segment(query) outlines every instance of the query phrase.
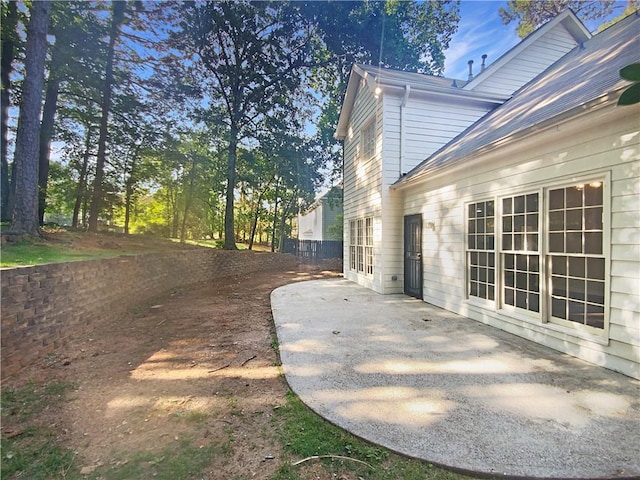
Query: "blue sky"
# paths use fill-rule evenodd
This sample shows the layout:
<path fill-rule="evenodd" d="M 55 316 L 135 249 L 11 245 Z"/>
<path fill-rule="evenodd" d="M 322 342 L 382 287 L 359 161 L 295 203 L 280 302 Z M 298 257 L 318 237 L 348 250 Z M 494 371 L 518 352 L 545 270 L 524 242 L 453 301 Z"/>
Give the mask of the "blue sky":
<path fill-rule="evenodd" d="M 466 79 L 468 75 L 468 60 L 474 60 L 474 73 L 479 73 L 482 54 L 488 54 L 487 65 L 494 62 L 505 52 L 520 41 L 515 31 L 516 25 L 513 23 L 507 26 L 503 25 L 498 12 L 501 6 L 506 6 L 506 2 L 491 0 L 484 1 L 478 0 L 462 0 L 460 7 L 460 21 L 457 33 L 453 37 L 449 47 L 445 53 L 446 58 L 445 65 L 445 76 L 451 78 Z"/>
<path fill-rule="evenodd" d="M 453 37 L 448 50 L 445 53 L 445 76 L 451 78 L 466 79 L 468 75 L 468 60 L 474 60 L 473 70 L 476 75 L 480 70 L 482 53 L 488 55 L 486 63 L 488 65 L 494 62 L 504 53 L 520 41 L 515 31 L 517 22 L 513 22 L 507 26 L 503 25 L 498 12 L 501 6 L 506 6 L 507 1 L 483 0 L 462 0 L 460 6 L 460 21 L 458 31 Z M 603 20 L 599 20 L 585 23 L 588 29 L 594 31 Z M 621 7 L 626 6 L 626 1 L 615 2 Z M 621 14 L 621 8 L 617 8 L 613 16 Z"/>

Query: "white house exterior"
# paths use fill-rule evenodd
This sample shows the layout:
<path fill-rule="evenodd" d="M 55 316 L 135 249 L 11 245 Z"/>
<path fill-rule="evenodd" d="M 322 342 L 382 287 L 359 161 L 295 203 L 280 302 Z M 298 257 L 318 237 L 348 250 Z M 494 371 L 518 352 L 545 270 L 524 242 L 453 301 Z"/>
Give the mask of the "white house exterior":
<path fill-rule="evenodd" d="M 617 74 L 623 66 L 640 61 L 640 17 L 633 15 L 592 38 L 572 13 L 566 12 L 544 26 L 468 82 L 354 66 L 336 135 L 344 140 L 345 277 L 382 293 L 407 293 L 441 307 L 636 378 L 640 376 L 640 106 L 616 107 L 617 97 L 627 85 Z"/>
<path fill-rule="evenodd" d="M 341 240 L 333 237 L 330 227 L 341 224 L 339 216 L 343 214 L 342 203 L 342 190 L 341 186 L 335 186 L 317 199 L 307 208 L 303 211 L 299 212 L 297 221 L 298 229 L 298 240 L 305 240 L 320 241 L 331 240 Z"/>

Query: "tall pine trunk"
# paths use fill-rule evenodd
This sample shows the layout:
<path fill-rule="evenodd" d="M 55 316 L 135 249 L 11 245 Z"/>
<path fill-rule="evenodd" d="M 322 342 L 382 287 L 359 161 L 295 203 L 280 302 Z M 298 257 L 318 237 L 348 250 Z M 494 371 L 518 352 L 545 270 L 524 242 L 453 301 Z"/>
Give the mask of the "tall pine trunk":
<path fill-rule="evenodd" d="M 44 225 L 44 216 L 46 207 L 47 189 L 49 172 L 51 145 L 60 84 L 62 80 L 51 76 L 56 74 L 52 72 L 48 80 L 43 111 L 40 136 L 39 157 L 39 221 L 40 225 Z"/>
<path fill-rule="evenodd" d="M 1 26 L 7 34 L 2 39 L 0 71 L 0 103 L 1 111 L 0 134 L 0 159 L 1 163 L 0 178 L 0 194 L 1 198 L 0 209 L 1 221 L 10 221 L 12 217 L 12 213 L 9 207 L 10 187 L 8 161 L 8 114 L 10 102 L 10 97 L 11 83 L 10 76 L 13 70 L 14 51 L 15 47 L 13 37 L 16 33 L 17 17 L 17 8 L 16 1 L 10 0 L 7 5 L 7 15 L 5 18 L 5 25 Z"/>
<path fill-rule="evenodd" d="M 92 130 L 90 125 L 86 127 L 85 149 L 83 157 L 83 161 L 79 175 L 79 179 L 75 197 L 74 207 L 72 221 L 72 227 L 77 228 L 79 224 L 79 216 L 80 212 L 86 192 L 87 178 L 91 144 Z M 84 214 L 83 219 L 84 221 Z"/>
<path fill-rule="evenodd" d="M 108 49 L 108 53 L 102 97 L 102 108 L 99 135 L 98 151 L 96 161 L 96 170 L 94 180 L 94 185 L 89 217 L 89 223 L 88 228 L 90 232 L 97 232 L 98 226 L 98 219 L 101 213 L 103 205 L 103 189 L 104 169 L 106 161 L 106 151 L 108 131 L 108 123 L 111 106 L 111 102 L 113 82 L 113 66 L 115 54 L 115 46 L 119 32 L 120 27 L 124 20 L 126 2 L 122 1 L 113 1 L 112 8 L 111 28 Z"/>
<path fill-rule="evenodd" d="M 41 236 L 38 218 L 38 159 L 42 95 L 47 47 L 47 30 L 51 4 L 47 1 L 33 2 L 30 10 L 31 16 L 27 29 L 27 39 L 25 57 L 25 73 L 21 106 L 19 116 L 14 157 L 15 179 L 15 202 L 10 233 L 18 235 L 26 235 Z"/>
<path fill-rule="evenodd" d="M 224 225 L 225 229 L 224 240 L 224 244 L 223 248 L 229 250 L 236 250 L 234 220 L 234 198 L 236 179 L 237 145 L 238 143 L 238 131 L 236 126 L 232 123 L 230 134 L 228 153 L 227 186 Z"/>

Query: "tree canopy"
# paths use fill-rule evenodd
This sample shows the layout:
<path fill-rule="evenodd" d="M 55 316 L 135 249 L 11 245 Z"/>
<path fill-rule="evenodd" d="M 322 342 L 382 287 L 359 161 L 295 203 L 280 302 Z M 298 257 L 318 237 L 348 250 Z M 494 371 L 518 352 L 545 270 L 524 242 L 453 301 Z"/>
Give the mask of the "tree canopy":
<path fill-rule="evenodd" d="M 501 7 L 499 13 L 505 25 L 515 21 L 517 25 L 517 34 L 523 39 L 538 27 L 555 17 L 564 10 L 571 9 L 582 21 L 586 21 L 606 17 L 614 11 L 616 0 L 611 0 L 508 0 L 506 8 Z M 633 4 L 636 0 L 629 0 L 629 4 Z"/>
<path fill-rule="evenodd" d="M 48 36 L 41 45 L 47 65 L 39 74 L 39 98 L 45 109 L 30 132 L 40 131 L 39 141 L 30 142 L 39 160 L 26 177 L 36 176 L 36 203 L 40 205 L 33 224 L 53 221 L 83 228 L 159 234 L 183 239 L 205 237 L 220 240 L 226 248 L 235 248 L 236 241 L 280 243 L 290 232 L 292 219 L 300 206 L 312 201 L 316 188 L 328 184 L 332 166 L 339 165 L 338 144 L 332 137 L 351 66 L 356 62 L 441 75 L 445 52 L 459 20 L 458 1 L 324 1 L 144 2 L 128 0 L 115 2 L 49 2 Z M 25 74 L 35 57 L 26 49 L 24 32 L 40 2 L 2 1 L 2 211 L 4 220 L 23 190 L 13 196 L 21 166 L 14 106 L 27 113 L 28 83 Z"/>

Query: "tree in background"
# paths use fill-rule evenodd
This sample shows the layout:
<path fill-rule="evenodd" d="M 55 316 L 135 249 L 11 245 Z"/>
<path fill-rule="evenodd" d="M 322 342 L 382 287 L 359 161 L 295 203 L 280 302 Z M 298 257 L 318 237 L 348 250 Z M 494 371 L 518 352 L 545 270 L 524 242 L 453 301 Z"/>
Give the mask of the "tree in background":
<path fill-rule="evenodd" d="M 459 1 L 407 1 L 387 0 L 383 1 L 355 1 L 301 2 L 300 7 L 303 13 L 316 27 L 317 36 L 314 47 L 316 64 L 311 73 L 312 87 L 322 95 L 319 104 L 320 112 L 316 124 L 317 131 L 313 147 L 314 154 L 322 158 L 325 164 L 334 166 L 334 177 L 339 177 L 341 170 L 340 143 L 333 138 L 351 67 L 355 63 L 360 63 L 436 75 L 442 74 L 444 67 L 444 53 L 459 23 Z"/>
<path fill-rule="evenodd" d="M 15 202 L 12 216 L 11 233 L 19 235 L 25 234 L 35 236 L 40 236 L 38 213 L 38 157 L 41 107 L 47 48 L 47 28 L 51 5 L 49 1 L 33 3 L 30 8 L 30 19 L 27 28 L 27 39 L 25 57 L 25 73 L 16 138 L 16 144 L 14 156 L 15 180 Z"/>
<path fill-rule="evenodd" d="M 2 29 L 1 40 L 0 79 L 0 100 L 1 110 L 0 133 L 0 152 L 1 168 L 0 175 L 1 179 L 0 192 L 1 198 L 0 211 L 1 221 L 10 221 L 12 216 L 9 206 L 9 195 L 10 189 L 8 151 L 8 126 L 10 99 L 10 93 L 12 89 L 11 74 L 13 70 L 13 63 L 19 41 L 16 28 L 18 21 L 17 1 L 11 0 L 7 2 L 1 2 L 0 6 L 1 10 L 0 27 Z"/>
<path fill-rule="evenodd" d="M 208 2 L 183 5 L 181 29 L 173 35 L 176 48 L 186 54 L 187 61 L 192 63 L 194 76 L 200 83 L 206 104 L 201 117 L 222 126 L 227 155 L 227 176 L 224 249 L 235 249 L 234 206 L 237 177 L 237 154 L 239 145 L 256 139 L 268 118 L 279 115 L 295 116 L 297 108 L 294 99 L 300 99 L 304 68 L 310 65 L 310 27 L 301 18 L 293 4 L 286 2 Z"/>
<path fill-rule="evenodd" d="M 71 91 L 86 98 L 92 98 L 91 90 L 97 83 L 95 79 L 99 77 L 98 69 L 104 56 L 99 39 L 106 32 L 92 12 L 88 3 L 60 2 L 53 2 L 49 33 L 55 36 L 55 41 L 51 48 L 41 126 L 39 153 L 39 216 L 40 224 L 44 224 L 51 152 L 51 143 L 54 137 L 55 118 L 58 111 L 61 88 L 66 88 L 63 97 L 70 97 Z"/>
<path fill-rule="evenodd" d="M 499 13 L 505 26 L 514 21 L 518 22 L 516 31 L 520 38 L 524 38 L 540 26 L 553 18 L 566 9 L 571 9 L 582 21 L 586 21 L 606 17 L 614 11 L 615 5 L 615 0 L 538 0 L 534 1 L 528 0 L 508 0 L 506 8 L 501 7 Z M 637 0 L 628 0 L 628 7 L 635 4 L 637 9 Z"/>
<path fill-rule="evenodd" d="M 107 55 L 107 60 L 102 93 L 101 108 L 101 116 L 99 132 L 98 150 L 96 160 L 96 167 L 93 185 L 93 191 L 88 226 L 90 232 L 97 232 L 98 226 L 98 220 L 103 208 L 104 197 L 104 187 L 103 183 L 106 158 L 108 128 L 114 77 L 114 64 L 116 43 L 120 34 L 120 29 L 125 20 L 125 13 L 128 2 L 122 1 L 113 1 L 111 9 L 111 22 Z"/>
<path fill-rule="evenodd" d="M 310 200 L 322 181 L 326 166 L 339 159 L 337 142 L 332 137 L 351 64 L 359 62 L 434 73 L 440 72 L 446 46 L 457 25 L 457 2 L 250 2 L 149 3 L 129 0 L 120 2 L 53 2 L 49 27 L 52 40 L 48 59 L 45 106 L 40 139 L 40 221 L 46 205 L 46 218 L 96 230 L 102 220 L 133 232 L 153 232 L 168 236 L 225 238 L 226 248 L 235 248 L 235 238 L 264 241 L 267 234 L 276 249 L 302 198 Z M 21 100 L 25 56 L 21 31 L 26 13 L 11 0 L 2 1 L 3 202 L 12 169 L 7 154 L 15 121 L 4 119 L 9 113 L 9 95 Z M 196 162 L 188 143 L 192 140 L 198 144 Z M 54 155 L 50 147 L 54 141 L 63 145 Z M 204 129 L 207 138 L 193 139 Z M 319 134 L 310 141 L 315 123 Z"/>

